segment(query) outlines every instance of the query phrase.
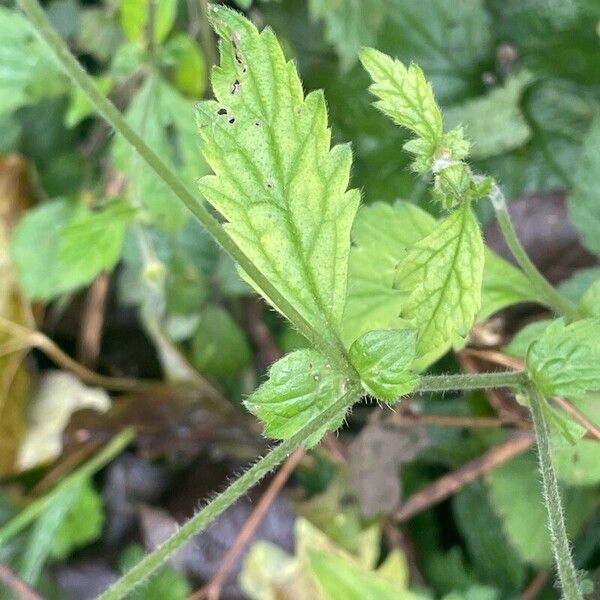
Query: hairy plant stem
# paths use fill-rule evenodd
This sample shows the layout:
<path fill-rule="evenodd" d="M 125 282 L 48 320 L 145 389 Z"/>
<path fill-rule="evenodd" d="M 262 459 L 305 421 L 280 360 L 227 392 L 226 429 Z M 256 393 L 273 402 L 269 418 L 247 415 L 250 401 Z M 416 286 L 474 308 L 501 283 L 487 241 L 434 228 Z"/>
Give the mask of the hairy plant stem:
<path fill-rule="evenodd" d="M 219 245 L 233 257 L 270 300 L 277 309 L 288 318 L 311 343 L 334 364 L 349 376 L 356 378 L 356 372 L 348 360 L 342 345 L 333 335 L 326 338 L 314 329 L 298 311 L 259 270 L 226 232 L 218 221 L 206 208 L 201 197 L 191 192 L 178 176 L 144 141 L 138 133 L 132 128 L 112 102 L 103 95 L 93 80 L 78 63 L 60 36 L 49 21 L 37 0 L 18 0 L 18 4 L 34 26 L 35 32 L 40 39 L 51 51 L 65 72 L 84 93 L 96 109 L 116 131 L 124 137 L 178 198 L 202 224 Z"/>
<path fill-rule="evenodd" d="M 203 531 L 206 527 L 210 523 L 265 476 L 274 469 L 297 448 L 326 423 L 350 407 L 362 395 L 359 386 L 352 386 L 340 399 L 319 415 L 313 418 L 290 438 L 276 446 L 219 494 L 194 516 L 186 522 L 155 550 L 146 556 L 96 600 L 116 600 L 122 598 L 148 577 L 174 552 L 193 536 Z"/>
<path fill-rule="evenodd" d="M 485 373 L 467 374 L 437 375 L 426 375 L 421 377 L 416 392 L 420 393 L 484 389 L 503 387 L 521 387 L 527 382 L 527 376 L 525 371 L 510 371 L 506 372 Z"/>
<path fill-rule="evenodd" d="M 578 318 L 578 312 L 576 307 L 570 300 L 559 293 L 556 289 L 543 275 L 532 262 L 519 240 L 509 213 L 505 197 L 498 185 L 494 181 L 490 195 L 490 200 L 494 209 L 497 220 L 505 240 L 512 254 L 520 267 L 540 296 L 540 300 L 557 313 L 571 320 Z"/>
<path fill-rule="evenodd" d="M 530 383 L 526 388 L 529 400 L 537 445 L 537 450 L 545 503 L 548 514 L 548 523 L 552 548 L 564 600 L 579 600 L 583 599 L 578 583 L 577 573 L 572 558 L 569 541 L 567 535 L 559 487 L 552 459 L 549 430 L 544 414 L 544 407 L 545 399 L 543 395 L 534 384 Z"/>
<path fill-rule="evenodd" d="M 49 492 L 33 501 L 24 509 L 0 528 L 0 547 L 16 534 L 23 529 L 43 513 L 53 501 L 61 495 L 66 489 L 83 481 L 94 474 L 124 450 L 134 437 L 134 431 L 128 428 L 116 436 L 101 450 L 87 462 L 65 477 L 62 481 Z"/>

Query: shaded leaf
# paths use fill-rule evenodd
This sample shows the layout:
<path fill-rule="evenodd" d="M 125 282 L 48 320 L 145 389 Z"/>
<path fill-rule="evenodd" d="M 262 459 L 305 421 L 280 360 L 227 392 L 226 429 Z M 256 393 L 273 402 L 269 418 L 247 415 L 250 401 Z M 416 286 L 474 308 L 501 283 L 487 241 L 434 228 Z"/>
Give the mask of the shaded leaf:
<path fill-rule="evenodd" d="M 150 0 L 123 0 L 120 7 L 121 21 L 122 28 L 130 41 L 149 44 L 147 37 L 151 37 L 152 44 L 160 44 L 168 34 L 174 23 L 177 13 L 177 0 L 161 0 L 157 2 Z M 148 32 L 149 25 L 152 25 L 152 31 Z"/>
<path fill-rule="evenodd" d="M 251 358 L 251 351 L 247 340 L 243 332 L 227 311 L 217 306 L 208 306 L 200 312 L 200 319 L 192 341 L 192 363 L 200 372 L 233 377 L 249 365 Z"/>
<path fill-rule="evenodd" d="M 525 89 L 532 80 L 532 75 L 524 71 L 508 79 L 503 86 L 491 90 L 488 94 L 444 110 L 444 122 L 449 129 L 460 126 L 464 127 L 466 136 L 472 144 L 470 154 L 473 159 L 484 158 L 500 154 L 522 146 L 531 137 L 531 130 L 520 109 L 520 101 Z"/>
<path fill-rule="evenodd" d="M 328 42 L 333 45 L 339 58 L 342 69 L 346 71 L 356 63 L 360 49 L 365 46 L 370 46 L 374 44 L 378 33 L 387 15 L 388 3 L 382 0 L 310 0 L 309 5 L 310 11 L 313 18 L 323 20 L 325 25 L 325 37 Z"/>
<path fill-rule="evenodd" d="M 578 230 L 585 245 L 596 254 L 600 254 L 600 195 L 598 183 L 598 173 L 600 169 L 600 118 L 597 118 L 585 140 L 583 152 L 575 177 L 575 187 L 569 198 L 569 213 L 572 221 Z"/>

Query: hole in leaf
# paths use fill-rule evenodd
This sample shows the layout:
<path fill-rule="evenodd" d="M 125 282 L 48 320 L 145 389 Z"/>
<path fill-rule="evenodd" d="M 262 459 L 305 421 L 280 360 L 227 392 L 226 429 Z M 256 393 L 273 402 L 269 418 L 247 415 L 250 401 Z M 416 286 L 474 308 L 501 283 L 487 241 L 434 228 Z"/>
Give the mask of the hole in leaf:
<path fill-rule="evenodd" d="M 217 112 L 218 115 L 227 115 L 228 113 L 227 109 L 225 108 L 220 108 Z"/>
<path fill-rule="evenodd" d="M 234 95 L 238 93 L 240 88 L 240 81 L 237 79 L 236 79 L 232 82 L 231 87 L 231 89 L 230 90 L 232 95 Z"/>

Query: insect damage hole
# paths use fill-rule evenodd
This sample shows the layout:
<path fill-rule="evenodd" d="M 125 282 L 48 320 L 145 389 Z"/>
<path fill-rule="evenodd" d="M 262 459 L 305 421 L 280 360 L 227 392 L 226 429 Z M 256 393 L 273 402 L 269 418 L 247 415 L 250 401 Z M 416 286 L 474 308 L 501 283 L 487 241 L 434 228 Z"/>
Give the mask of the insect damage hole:
<path fill-rule="evenodd" d="M 238 93 L 240 89 L 240 81 L 237 79 L 236 79 L 232 82 L 231 86 L 230 91 L 232 95 L 234 95 Z"/>

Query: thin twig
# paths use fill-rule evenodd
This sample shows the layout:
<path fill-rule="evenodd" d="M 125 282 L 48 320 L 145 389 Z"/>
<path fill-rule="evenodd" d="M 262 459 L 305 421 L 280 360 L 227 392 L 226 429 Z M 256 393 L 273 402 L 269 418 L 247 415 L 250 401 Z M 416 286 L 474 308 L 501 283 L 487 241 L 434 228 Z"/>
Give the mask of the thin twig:
<path fill-rule="evenodd" d="M 100 354 L 102 333 L 104 322 L 106 302 L 109 287 L 110 275 L 108 272 L 104 271 L 95 279 L 88 290 L 81 322 L 81 328 L 78 352 L 78 356 L 80 363 L 93 370 L 97 367 Z"/>
<path fill-rule="evenodd" d="M 217 570 L 208 584 L 190 596 L 187 600 L 219 600 L 221 590 L 234 565 L 236 560 L 248 543 L 265 516 L 269 508 L 285 484 L 292 472 L 305 455 L 304 449 L 300 447 L 288 457 L 272 480 L 249 517 L 240 531 L 234 542 L 222 560 Z"/>
<path fill-rule="evenodd" d="M 538 594 L 542 591 L 551 573 L 551 570 L 543 570 L 538 573 L 535 576 L 530 582 L 520 596 L 520 600 L 534 600 Z"/>
<path fill-rule="evenodd" d="M 44 600 L 42 596 L 40 595 L 26 583 L 17 576 L 7 564 L 0 563 L 0 581 L 7 587 L 15 593 L 20 600 Z"/>
<path fill-rule="evenodd" d="M 549 399 L 581 425 L 586 428 L 587 433 L 586 437 L 600 440 L 600 427 L 596 424 L 584 413 L 574 405 L 567 399 L 562 397 L 554 396 Z M 509 356 L 499 351 L 489 350 L 482 350 L 469 348 L 465 348 L 462 352 L 469 355 L 475 356 L 492 363 L 517 369 L 522 369 L 525 364 L 523 360 L 518 358 Z"/>
<path fill-rule="evenodd" d="M 477 417 L 412 413 L 408 412 L 403 412 L 399 413 L 394 413 L 390 420 L 401 423 L 407 421 L 414 423 L 429 425 L 472 428 L 489 428 L 500 427 L 508 423 L 504 420 L 496 417 Z"/>
<path fill-rule="evenodd" d="M 392 516 L 393 522 L 403 522 L 447 498 L 468 483 L 476 479 L 483 474 L 527 450 L 532 445 L 534 438 L 532 433 L 523 431 L 516 434 L 503 443 L 492 448 L 479 457 L 469 462 L 460 468 L 445 475 L 418 491 L 407 499 Z"/>

